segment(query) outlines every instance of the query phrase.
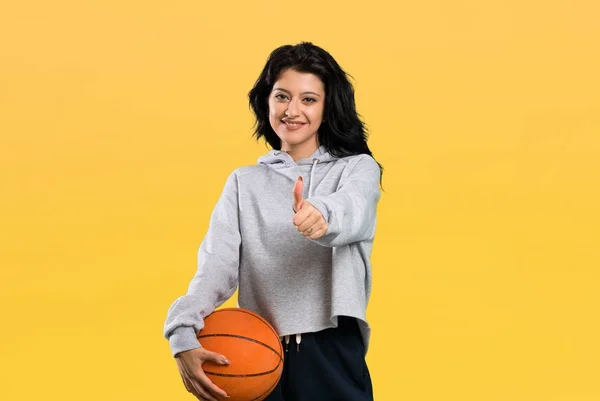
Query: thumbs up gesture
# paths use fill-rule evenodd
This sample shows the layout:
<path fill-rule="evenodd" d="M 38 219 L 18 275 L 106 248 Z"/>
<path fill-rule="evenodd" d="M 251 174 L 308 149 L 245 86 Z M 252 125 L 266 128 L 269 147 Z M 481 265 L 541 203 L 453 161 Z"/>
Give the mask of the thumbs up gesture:
<path fill-rule="evenodd" d="M 326 234 L 328 229 L 328 225 L 320 211 L 307 201 L 303 199 L 303 179 L 300 175 L 295 184 L 293 190 L 293 209 L 295 213 L 293 219 L 293 223 L 299 231 L 306 237 L 313 239 L 319 238 Z"/>

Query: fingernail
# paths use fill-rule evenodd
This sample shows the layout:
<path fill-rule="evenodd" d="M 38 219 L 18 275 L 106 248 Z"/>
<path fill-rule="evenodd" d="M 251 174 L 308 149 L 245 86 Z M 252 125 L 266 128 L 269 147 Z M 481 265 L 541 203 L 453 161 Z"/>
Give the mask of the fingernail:
<path fill-rule="evenodd" d="M 230 363 L 230 361 L 226 358 L 225 358 L 220 362 L 223 364 L 229 365 Z"/>

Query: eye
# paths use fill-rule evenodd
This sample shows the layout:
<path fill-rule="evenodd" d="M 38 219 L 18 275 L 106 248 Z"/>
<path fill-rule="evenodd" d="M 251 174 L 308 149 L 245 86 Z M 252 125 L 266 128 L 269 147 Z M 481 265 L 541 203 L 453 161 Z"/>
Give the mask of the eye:
<path fill-rule="evenodd" d="M 316 99 L 311 97 L 305 98 L 306 101 L 309 101 L 309 103 L 312 102 L 316 102 Z"/>
<path fill-rule="evenodd" d="M 280 100 L 284 100 L 282 99 L 287 98 L 287 96 L 281 93 L 277 94 L 276 93 L 275 98 L 276 98 Z"/>

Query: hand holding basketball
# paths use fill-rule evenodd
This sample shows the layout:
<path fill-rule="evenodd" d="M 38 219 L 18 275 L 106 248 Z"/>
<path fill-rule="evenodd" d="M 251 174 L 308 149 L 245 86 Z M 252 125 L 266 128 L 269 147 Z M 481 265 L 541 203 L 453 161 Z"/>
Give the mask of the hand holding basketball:
<path fill-rule="evenodd" d="M 207 350 L 202 347 L 179 353 L 175 359 L 186 389 L 200 400 L 218 401 L 213 394 L 217 394 L 228 397 L 225 391 L 216 386 L 206 375 L 201 365 L 206 361 L 211 361 L 220 365 L 228 365 L 229 361 L 222 355 Z"/>
<path fill-rule="evenodd" d="M 295 184 L 293 190 L 293 209 L 295 213 L 293 220 L 293 223 L 303 235 L 311 239 L 316 239 L 325 235 L 328 229 L 328 225 L 320 211 L 307 201 L 303 199 L 303 179 L 300 175 Z"/>

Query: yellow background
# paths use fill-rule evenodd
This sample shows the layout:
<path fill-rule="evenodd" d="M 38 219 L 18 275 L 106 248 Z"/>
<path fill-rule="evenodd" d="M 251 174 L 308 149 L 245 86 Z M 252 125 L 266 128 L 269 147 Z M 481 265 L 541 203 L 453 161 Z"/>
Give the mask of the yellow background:
<path fill-rule="evenodd" d="M 236 167 L 254 163 L 267 149 L 250 138 L 252 122 L 246 96 L 271 50 L 280 45 L 308 40 L 330 51 L 355 80 L 358 109 L 371 130 L 370 147 L 386 169 L 373 257 L 374 283 L 369 315 L 374 330 L 369 359 L 377 400 L 576 401 L 600 400 L 599 292 L 600 180 L 600 7 L 596 1 L 482 1 L 326 2 L 72 1 L 5 1 L 0 8 L 0 383 L 0 400 L 189 400 L 161 332 L 168 305 L 184 292 L 195 269 L 196 252 L 227 175 Z"/>

